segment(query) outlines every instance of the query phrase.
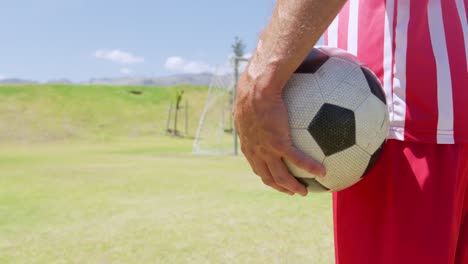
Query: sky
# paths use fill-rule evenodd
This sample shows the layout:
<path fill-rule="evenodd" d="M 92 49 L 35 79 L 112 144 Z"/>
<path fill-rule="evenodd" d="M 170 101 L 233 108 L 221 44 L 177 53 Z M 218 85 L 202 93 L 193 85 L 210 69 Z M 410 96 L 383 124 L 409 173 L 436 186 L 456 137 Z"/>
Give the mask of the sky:
<path fill-rule="evenodd" d="M 232 53 L 231 46 L 236 35 L 243 40 L 249 53 L 254 50 L 259 35 L 267 23 L 275 4 L 276 0 L 240 0 L 232 1 L 198 0 L 63 0 L 2 0 L 0 11 L 0 79 L 15 78 L 44 81 L 66 78 L 75 82 L 84 81 L 91 78 L 135 76 L 153 77 L 184 73 L 212 72 L 226 67 L 228 56 Z"/>

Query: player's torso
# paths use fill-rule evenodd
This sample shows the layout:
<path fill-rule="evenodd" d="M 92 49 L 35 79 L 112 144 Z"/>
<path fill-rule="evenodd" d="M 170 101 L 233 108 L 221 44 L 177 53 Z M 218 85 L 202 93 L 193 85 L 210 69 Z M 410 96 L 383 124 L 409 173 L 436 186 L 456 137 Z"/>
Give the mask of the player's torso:
<path fill-rule="evenodd" d="M 391 138 L 430 143 L 468 143 L 468 59 L 468 31 L 467 16 L 468 0 L 349 0 L 325 34 L 325 44 L 344 49 L 354 54 L 375 72 L 384 86 L 389 107 L 391 124 Z"/>

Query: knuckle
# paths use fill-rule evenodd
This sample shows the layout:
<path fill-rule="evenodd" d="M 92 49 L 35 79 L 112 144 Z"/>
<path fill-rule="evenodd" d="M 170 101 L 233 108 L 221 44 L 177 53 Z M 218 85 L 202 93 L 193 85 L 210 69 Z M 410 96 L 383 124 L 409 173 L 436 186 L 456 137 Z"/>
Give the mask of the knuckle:
<path fill-rule="evenodd" d="M 246 145 L 241 145 L 241 147 L 240 148 L 242 153 L 247 154 L 247 150 L 248 151 L 246 147 L 244 146 Z"/>
<path fill-rule="evenodd" d="M 252 167 L 252 169 L 253 173 L 259 176 L 261 176 L 258 170 L 254 167 Z"/>
<path fill-rule="evenodd" d="M 277 177 L 276 179 L 276 183 L 281 186 L 285 186 L 288 185 L 289 181 L 286 177 Z"/>
<path fill-rule="evenodd" d="M 254 149 L 251 148 L 246 146 L 241 146 L 241 151 L 246 157 L 253 158 L 255 156 L 255 152 Z"/>
<path fill-rule="evenodd" d="M 268 178 L 269 179 L 262 178 L 263 183 L 268 186 L 272 187 L 274 186 L 274 182 L 273 180 Z"/>
<path fill-rule="evenodd" d="M 284 152 L 285 146 L 284 142 L 280 140 L 274 140 L 271 144 L 271 148 L 279 152 Z"/>

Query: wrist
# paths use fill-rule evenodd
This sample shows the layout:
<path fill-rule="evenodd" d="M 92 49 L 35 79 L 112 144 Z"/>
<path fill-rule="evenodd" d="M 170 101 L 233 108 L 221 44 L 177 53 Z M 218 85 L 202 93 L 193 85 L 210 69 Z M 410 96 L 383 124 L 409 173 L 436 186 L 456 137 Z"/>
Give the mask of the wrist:
<path fill-rule="evenodd" d="M 281 64 L 275 61 L 264 63 L 259 63 L 252 60 L 247 67 L 244 73 L 244 77 L 253 91 L 260 96 L 265 95 L 265 96 L 275 94 L 281 93 L 289 77 L 290 76 L 285 77 L 285 75 L 282 71 Z"/>

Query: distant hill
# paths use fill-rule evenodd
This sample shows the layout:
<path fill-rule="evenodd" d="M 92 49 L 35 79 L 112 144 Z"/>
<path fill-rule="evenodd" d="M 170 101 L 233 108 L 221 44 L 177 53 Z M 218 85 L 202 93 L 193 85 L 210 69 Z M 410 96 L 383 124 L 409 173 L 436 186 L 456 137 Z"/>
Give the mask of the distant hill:
<path fill-rule="evenodd" d="M 98 78 L 92 79 L 83 83 L 83 84 L 102 85 L 126 85 L 149 86 L 170 86 L 183 85 L 204 86 L 208 86 L 211 82 L 214 75 L 210 73 L 203 73 L 199 74 L 184 74 L 174 75 L 159 77 L 132 77 L 110 78 Z M 220 78 L 230 78 L 229 74 L 224 76 L 220 76 Z"/>
<path fill-rule="evenodd" d="M 73 84 L 73 82 L 68 79 L 64 78 L 62 79 L 50 80 L 45 83 L 47 84 Z"/>
<path fill-rule="evenodd" d="M 210 73 L 202 73 L 198 74 L 182 74 L 157 77 L 127 77 L 105 78 L 93 78 L 89 80 L 78 83 L 78 84 L 95 85 L 111 85 L 149 86 L 175 86 L 180 85 L 203 86 L 209 86 L 215 74 Z M 0 79 L 0 84 L 38 84 L 39 82 L 33 80 L 29 80 L 17 78 Z M 51 80 L 44 83 L 48 84 L 73 84 L 73 82 L 68 79 L 64 78 L 63 79 Z M 227 75 L 218 76 L 218 82 L 225 83 L 229 83 L 229 80 L 232 78 L 230 74 L 225 74 Z"/>
<path fill-rule="evenodd" d="M 16 78 L 8 78 L 4 79 L 0 79 L 0 84 L 37 84 L 38 82 L 36 81 L 24 79 Z"/>

